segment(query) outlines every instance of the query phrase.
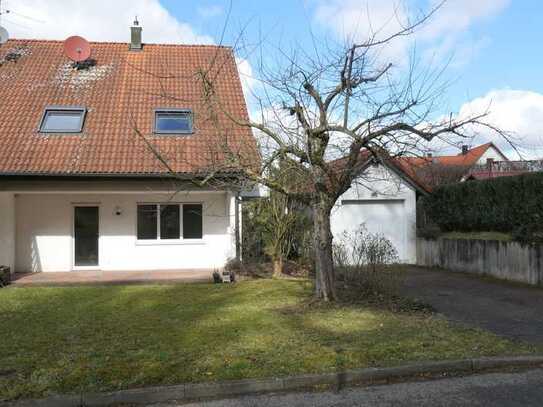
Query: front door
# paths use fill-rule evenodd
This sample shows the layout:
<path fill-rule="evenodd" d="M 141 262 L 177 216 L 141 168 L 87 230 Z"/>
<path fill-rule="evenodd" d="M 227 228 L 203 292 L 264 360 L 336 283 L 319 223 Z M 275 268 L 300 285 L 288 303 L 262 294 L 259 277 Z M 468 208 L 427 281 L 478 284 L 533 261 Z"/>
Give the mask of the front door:
<path fill-rule="evenodd" d="M 96 206 L 80 206 L 75 208 L 74 219 L 74 266 L 79 267 L 89 267 L 98 266 L 99 262 L 98 254 L 99 243 L 98 245 L 99 233 L 99 208 Z"/>

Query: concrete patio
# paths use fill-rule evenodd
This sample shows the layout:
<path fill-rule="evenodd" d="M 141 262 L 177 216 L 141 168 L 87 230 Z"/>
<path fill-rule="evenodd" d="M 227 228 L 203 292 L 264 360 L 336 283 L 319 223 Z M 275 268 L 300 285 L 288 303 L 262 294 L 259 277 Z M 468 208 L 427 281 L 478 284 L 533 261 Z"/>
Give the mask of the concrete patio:
<path fill-rule="evenodd" d="M 14 273 L 12 276 L 12 286 L 55 286 L 78 285 L 102 285 L 125 284 L 161 284 L 182 283 L 205 282 L 211 282 L 213 270 L 205 269 L 195 269 L 193 270 L 160 270 L 138 271 L 83 271 L 61 272 L 21 273 Z"/>

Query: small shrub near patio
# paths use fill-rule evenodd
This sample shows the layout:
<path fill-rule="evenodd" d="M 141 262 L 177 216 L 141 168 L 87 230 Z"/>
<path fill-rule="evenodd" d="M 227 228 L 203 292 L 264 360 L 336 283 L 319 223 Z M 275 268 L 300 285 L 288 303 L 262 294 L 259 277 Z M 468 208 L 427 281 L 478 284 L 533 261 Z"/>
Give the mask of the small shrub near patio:
<path fill-rule="evenodd" d="M 0 266 L 0 288 L 9 285 L 11 282 L 11 275 L 10 268 L 6 266 Z"/>

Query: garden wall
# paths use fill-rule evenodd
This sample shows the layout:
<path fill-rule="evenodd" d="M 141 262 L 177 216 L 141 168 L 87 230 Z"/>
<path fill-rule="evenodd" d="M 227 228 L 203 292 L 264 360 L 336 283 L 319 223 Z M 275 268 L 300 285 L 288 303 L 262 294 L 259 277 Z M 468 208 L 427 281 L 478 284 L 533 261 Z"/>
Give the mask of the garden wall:
<path fill-rule="evenodd" d="M 451 270 L 492 276 L 501 279 L 543 286 L 543 245 L 523 245 L 517 242 L 486 240 L 450 239 L 440 239 L 434 240 L 418 238 L 417 243 L 417 264 L 423 266 L 436 266 Z"/>

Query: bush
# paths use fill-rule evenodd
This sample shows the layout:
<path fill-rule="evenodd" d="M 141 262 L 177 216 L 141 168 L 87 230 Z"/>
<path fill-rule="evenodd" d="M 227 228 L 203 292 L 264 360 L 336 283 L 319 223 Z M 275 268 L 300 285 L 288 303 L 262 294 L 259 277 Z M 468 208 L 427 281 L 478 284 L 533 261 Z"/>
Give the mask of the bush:
<path fill-rule="evenodd" d="M 441 235 L 442 233 L 438 226 L 434 226 L 436 225 L 430 226 L 430 225 L 425 227 L 417 230 L 417 237 L 420 237 L 426 239 L 434 240 L 438 239 Z"/>
<path fill-rule="evenodd" d="M 389 299 L 398 295 L 399 289 L 399 283 L 398 274 L 386 267 L 398 262 L 399 258 L 396 250 L 391 241 L 381 234 L 369 232 L 363 224 L 353 233 L 344 233 L 337 243 L 333 245 L 334 264 L 339 278 L 347 285 L 355 285 L 367 293 L 381 295 Z"/>
<path fill-rule="evenodd" d="M 306 208 L 273 191 L 270 198 L 246 202 L 243 206 L 242 247 L 244 263 L 259 263 L 271 261 L 279 261 L 285 264 L 289 259 L 305 263 L 307 259 L 312 259 L 312 235 L 311 218 Z"/>
<path fill-rule="evenodd" d="M 213 273 L 213 279 L 214 283 L 219 284 L 217 283 L 222 283 L 222 277 L 219 271 L 215 270 Z"/>
<path fill-rule="evenodd" d="M 364 267 L 368 267 L 375 271 L 377 266 L 392 264 L 398 262 L 398 256 L 397 251 L 391 241 L 381 234 L 369 232 L 363 223 L 352 233 L 344 232 L 337 242 L 334 246 L 334 258 L 336 266 L 342 267 L 347 266 Z"/>
<path fill-rule="evenodd" d="M 0 287 L 6 286 L 10 284 L 11 282 L 11 277 L 10 268 L 6 266 L 0 266 Z"/>
<path fill-rule="evenodd" d="M 512 239 L 521 243 L 527 244 L 534 243 L 543 244 L 543 228 L 539 225 L 531 223 L 530 224 L 522 225 L 516 228 L 512 233 Z"/>
<path fill-rule="evenodd" d="M 224 269 L 229 272 L 239 272 L 239 273 L 243 272 L 244 266 L 242 262 L 239 259 L 235 258 L 229 258 L 226 263 Z"/>
<path fill-rule="evenodd" d="M 531 173 L 510 177 L 505 177 L 481 181 L 470 181 L 453 185 L 442 186 L 435 189 L 433 193 L 423 199 L 422 204 L 429 217 L 444 231 L 478 232 L 493 231 L 513 234 L 518 241 L 532 241 L 542 235 L 543 229 L 543 173 Z"/>

